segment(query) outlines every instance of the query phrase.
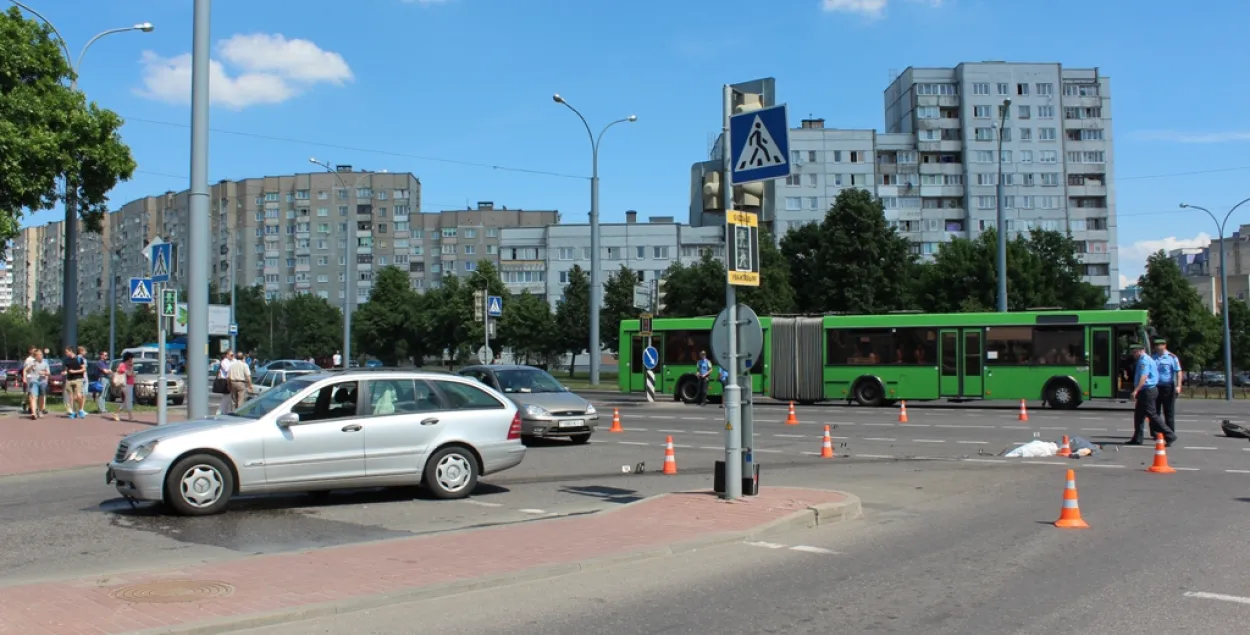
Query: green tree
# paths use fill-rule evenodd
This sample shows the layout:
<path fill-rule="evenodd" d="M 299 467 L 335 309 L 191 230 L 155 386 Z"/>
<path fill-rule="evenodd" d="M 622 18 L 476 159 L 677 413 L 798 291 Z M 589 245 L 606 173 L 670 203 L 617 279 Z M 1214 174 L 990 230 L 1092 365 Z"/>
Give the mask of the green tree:
<path fill-rule="evenodd" d="M 236 346 L 241 351 L 255 351 L 261 353 L 268 359 L 274 355 L 270 341 L 270 325 L 274 312 L 268 304 L 263 289 L 257 286 L 237 287 L 235 293 L 235 319 L 238 326 L 238 333 L 236 337 Z"/>
<path fill-rule="evenodd" d="M 525 291 L 512 297 L 499 322 L 498 330 L 500 337 L 512 342 L 511 349 L 518 363 L 550 366 L 553 357 L 563 351 L 563 344 L 558 336 L 555 318 L 548 303 L 540 297 Z"/>
<path fill-rule="evenodd" d="M 1066 309 L 1096 309 L 1105 306 L 1106 298 L 1101 289 L 1084 281 L 1077 243 L 1061 232 L 1034 230 L 1027 237 L 1019 236 L 1007 243 L 1008 309 L 1016 311 L 1039 307 L 1060 307 Z M 990 311 L 997 305 L 997 235 L 991 228 L 973 239 L 956 239 L 940 246 L 933 263 L 920 268 L 918 295 L 921 307 L 932 312 Z"/>
<path fill-rule="evenodd" d="M 570 354 L 569 377 L 574 376 L 576 355 L 587 350 L 589 338 L 589 302 L 590 292 L 588 275 L 579 265 L 575 265 L 568 273 L 568 282 L 564 290 L 563 296 L 557 305 L 555 320 L 558 335 L 557 348 Z M 590 354 L 598 354 L 597 350 Z"/>
<path fill-rule="evenodd" d="M 421 358 L 424 354 L 418 329 L 414 329 L 414 320 L 420 311 L 421 297 L 411 289 L 407 271 L 391 265 L 380 270 L 375 276 L 368 301 L 356 308 L 353 314 L 353 338 L 364 353 L 375 356 L 387 365 L 393 366 L 411 356 Z"/>
<path fill-rule="evenodd" d="M 41 21 L 25 19 L 17 7 L 0 14 L 0 123 L 0 231 L 0 240 L 6 241 L 17 235 L 24 210 L 52 209 L 60 200 L 74 200 L 89 231 L 98 231 L 107 203 L 107 193 L 121 181 L 130 179 L 136 166 L 128 148 L 120 139 L 121 117 L 87 101 L 83 93 L 69 87 L 74 75 L 52 30 Z M 62 177 L 68 187 L 61 189 Z"/>
<path fill-rule="evenodd" d="M 77 344 L 86 347 L 90 354 L 94 354 L 103 351 L 108 351 L 109 337 L 109 316 L 107 311 L 100 313 L 91 314 L 81 318 L 78 323 L 78 340 Z"/>
<path fill-rule="evenodd" d="M 1179 265 L 1160 250 L 1148 258 L 1145 271 L 1139 280 L 1140 302 L 1138 307 L 1149 311 L 1150 321 L 1160 336 L 1167 339 L 1170 349 L 1179 356 L 1186 368 L 1209 368 L 1219 356 L 1219 347 L 1222 341 L 1220 322 L 1204 305 L 1198 293 L 1185 279 Z"/>
<path fill-rule="evenodd" d="M 762 227 L 759 234 L 759 248 L 761 283 L 759 287 L 739 287 L 737 296 L 739 301 L 749 306 L 759 315 L 771 315 L 791 313 L 796 309 L 796 291 L 791 285 L 789 263 L 778 247 L 772 234 Z"/>
<path fill-rule="evenodd" d="M 475 291 L 482 291 L 487 296 L 498 296 L 502 299 L 504 315 L 509 309 L 509 292 L 500 277 L 497 269 L 491 261 L 483 259 L 476 263 L 476 267 L 472 274 L 466 278 L 461 290 L 460 301 L 464 307 L 463 312 L 469 316 L 466 329 L 464 346 L 474 355 L 484 344 L 484 321 L 475 320 L 476 312 L 473 306 Z M 491 347 L 497 357 L 503 348 L 510 344 L 509 338 L 497 331 L 496 336 L 491 338 Z"/>
<path fill-rule="evenodd" d="M 420 317 L 422 328 L 432 346 L 434 354 L 450 353 L 452 362 L 459 358 L 467 356 L 467 351 L 462 350 L 467 339 L 467 323 L 473 320 L 472 310 L 463 301 L 462 286 L 458 277 L 453 275 L 444 275 L 436 286 L 425 291 L 425 308 Z"/>
<path fill-rule="evenodd" d="M 1235 369 L 1241 371 L 1250 370 L 1250 306 L 1245 301 L 1234 298 L 1229 298 L 1229 313 L 1230 337 L 1232 344 L 1232 360 Z M 1222 348 L 1218 355 L 1222 360 Z M 1221 332 L 1223 315 L 1221 315 Z"/>
<path fill-rule="evenodd" d="M 796 298 L 797 308 L 803 312 L 846 312 L 868 314 L 911 308 L 916 265 L 907 240 L 899 236 L 886 222 L 882 203 L 865 190 L 850 188 L 842 191 L 822 222 L 791 229 L 782 240 L 781 251 L 790 266 L 790 281 L 793 288 L 803 290 Z"/>
<path fill-rule="evenodd" d="M 626 265 L 622 264 L 618 270 L 610 275 L 604 286 L 604 298 L 600 316 L 600 336 L 605 348 L 614 352 L 620 350 L 620 324 L 622 320 L 637 318 L 640 312 L 635 303 L 635 290 L 638 283 L 636 273 Z"/>
<path fill-rule="evenodd" d="M 327 357 L 340 347 L 343 327 L 343 317 L 341 312 L 326 300 L 313 294 L 298 294 L 290 298 L 282 301 L 284 342 L 283 357 L 293 357 L 298 359 Z"/>
<path fill-rule="evenodd" d="M 698 261 L 687 265 L 675 261 L 663 274 L 664 286 L 662 303 L 664 307 L 661 314 L 666 317 L 715 316 L 725 307 L 725 288 L 727 275 L 724 265 L 712 255 L 711 250 L 703 250 Z"/>
<path fill-rule="evenodd" d="M 0 314 L 0 346 L 3 346 L 2 357 L 9 360 L 24 360 L 30 346 L 37 345 L 34 330 L 23 307 L 14 305 Z"/>
<path fill-rule="evenodd" d="M 156 315 L 152 305 L 136 305 L 129 314 L 117 313 L 118 349 L 140 346 L 149 343 L 158 342 L 157 323 Z"/>

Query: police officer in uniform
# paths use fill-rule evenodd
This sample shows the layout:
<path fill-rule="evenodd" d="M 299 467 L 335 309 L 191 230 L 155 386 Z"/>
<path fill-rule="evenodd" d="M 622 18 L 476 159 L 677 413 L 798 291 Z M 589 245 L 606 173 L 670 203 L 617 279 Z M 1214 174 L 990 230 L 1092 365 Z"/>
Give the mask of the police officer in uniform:
<path fill-rule="evenodd" d="M 708 389 L 712 367 L 710 361 L 708 360 L 706 351 L 701 351 L 698 361 L 696 365 L 698 386 L 697 397 L 696 403 L 701 406 L 706 405 Z"/>
<path fill-rule="evenodd" d="M 1158 396 L 1158 369 L 1154 360 L 1147 354 L 1141 344 L 1132 344 L 1130 348 L 1135 360 L 1135 367 L 1133 381 L 1134 389 L 1131 396 L 1135 399 L 1134 432 L 1131 439 L 1125 445 L 1141 445 L 1143 441 L 1144 424 L 1148 419 L 1152 437 L 1159 433 L 1163 434 L 1166 443 L 1170 447 L 1176 436 L 1157 412 Z"/>
<path fill-rule="evenodd" d="M 1153 341 L 1156 352 L 1151 356 L 1157 365 L 1159 378 L 1157 410 L 1164 419 L 1171 430 L 1176 431 L 1175 414 L 1175 402 L 1181 392 L 1182 384 L 1182 369 L 1179 359 L 1167 349 L 1165 338 L 1157 338 Z"/>

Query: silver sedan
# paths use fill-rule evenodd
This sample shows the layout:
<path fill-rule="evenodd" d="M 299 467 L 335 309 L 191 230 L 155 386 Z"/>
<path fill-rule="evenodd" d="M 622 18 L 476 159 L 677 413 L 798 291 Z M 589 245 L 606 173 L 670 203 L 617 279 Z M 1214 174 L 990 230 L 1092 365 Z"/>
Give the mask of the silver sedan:
<path fill-rule="evenodd" d="M 131 501 L 162 501 L 183 515 L 205 515 L 223 512 L 233 495 L 297 491 L 321 492 L 348 488 L 423 484 L 436 498 L 464 498 L 473 491 L 479 476 L 509 469 L 521 463 L 526 451 L 521 441 L 522 423 L 516 406 L 505 395 L 468 378 L 445 374 L 397 371 L 360 371 L 302 376 L 274 387 L 231 414 L 152 428 L 124 437 L 108 467 L 105 480 Z"/>

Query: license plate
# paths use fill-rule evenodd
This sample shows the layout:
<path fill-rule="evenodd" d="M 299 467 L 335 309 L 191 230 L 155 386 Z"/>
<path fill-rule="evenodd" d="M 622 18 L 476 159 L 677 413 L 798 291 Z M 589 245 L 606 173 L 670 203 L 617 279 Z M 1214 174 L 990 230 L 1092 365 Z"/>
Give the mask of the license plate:
<path fill-rule="evenodd" d="M 559 422 L 559 427 L 564 428 L 585 427 L 585 420 L 578 420 L 565 420 Z"/>
<path fill-rule="evenodd" d="M 112 468 L 108 468 L 106 472 L 106 485 L 111 484 L 115 480 L 115 476 L 114 472 Z"/>

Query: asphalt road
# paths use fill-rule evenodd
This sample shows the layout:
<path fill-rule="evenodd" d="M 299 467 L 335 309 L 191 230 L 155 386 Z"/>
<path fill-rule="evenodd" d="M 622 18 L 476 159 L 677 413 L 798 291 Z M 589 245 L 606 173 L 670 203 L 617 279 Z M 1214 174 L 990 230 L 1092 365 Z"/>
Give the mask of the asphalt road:
<path fill-rule="evenodd" d="M 834 485 L 852 489 L 864 499 L 865 517 L 857 521 L 770 538 L 767 543 L 742 543 L 534 583 L 247 631 L 254 635 L 309 635 L 323 633 L 411 633 L 417 623 L 420 631 L 465 635 L 518 633 L 636 635 L 891 633 L 959 634 L 1150 633 L 1218 635 L 1244 633 L 1250 603 L 1250 549 L 1246 549 L 1247 486 L 1243 477 L 1213 472 L 1160 476 L 1134 471 L 1078 469 L 1081 508 L 1091 530 L 1059 530 L 1049 524 L 1058 516 L 1064 470 L 1046 465 L 1002 466 L 925 462 L 908 464 L 859 463 L 843 465 Z"/>
<path fill-rule="evenodd" d="M 303 495 L 250 497 L 237 500 L 227 514 L 194 520 L 168 515 L 159 506 L 145 505 L 132 510 L 104 481 L 102 467 L 0 478 L 0 542 L 12 546 L 0 551 L 0 584 L 212 561 L 499 524 L 529 522 L 550 516 L 589 513 L 662 492 L 710 487 L 713 461 L 723 457 L 723 411 L 715 407 L 634 404 L 620 407 L 625 433 L 599 433 L 587 447 L 556 441 L 535 443 L 519 468 L 485 478 L 470 500 L 448 502 L 431 500 L 415 489 L 337 492 L 324 501 Z M 891 409 L 798 408 L 799 426 L 784 425 L 784 410 L 759 408 L 755 449 L 765 484 L 843 487 L 863 496 L 860 483 L 844 480 L 873 463 L 885 474 L 942 468 L 957 473 L 993 468 L 993 474 L 1011 474 L 1043 465 L 1074 466 L 1100 472 L 1135 472 L 1152 460 L 1151 448 L 1116 448 L 1128 436 L 1126 419 L 1119 414 L 1033 412 L 1028 423 L 1016 421 L 1014 412 L 943 408 L 911 411 L 909 424 L 898 424 Z M 1212 419 L 1188 414 L 1179 423 L 1181 439 L 1170 451 L 1171 462 L 1186 476 L 1222 476 L 1250 487 L 1250 442 L 1221 437 Z M 1019 460 L 996 457 L 1002 450 L 1035 437 L 1054 439 L 1067 432 L 1107 444 L 1101 457 L 1075 461 L 1059 459 Z M 673 435 L 680 476 L 662 477 L 663 442 Z M 825 424 L 831 425 L 839 458 L 831 461 L 816 457 Z"/>

